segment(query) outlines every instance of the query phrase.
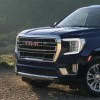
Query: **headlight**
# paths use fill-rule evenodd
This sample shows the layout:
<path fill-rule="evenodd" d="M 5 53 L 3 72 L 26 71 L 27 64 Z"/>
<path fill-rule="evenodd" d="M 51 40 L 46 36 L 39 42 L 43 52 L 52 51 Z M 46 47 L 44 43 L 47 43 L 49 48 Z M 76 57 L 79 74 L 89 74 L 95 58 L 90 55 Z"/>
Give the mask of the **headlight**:
<path fill-rule="evenodd" d="M 83 48 L 85 44 L 85 39 L 75 38 L 71 38 L 69 39 L 65 39 L 61 40 L 65 43 L 63 44 L 67 44 L 68 48 L 68 50 L 63 54 L 65 55 L 74 54 L 78 54 Z"/>

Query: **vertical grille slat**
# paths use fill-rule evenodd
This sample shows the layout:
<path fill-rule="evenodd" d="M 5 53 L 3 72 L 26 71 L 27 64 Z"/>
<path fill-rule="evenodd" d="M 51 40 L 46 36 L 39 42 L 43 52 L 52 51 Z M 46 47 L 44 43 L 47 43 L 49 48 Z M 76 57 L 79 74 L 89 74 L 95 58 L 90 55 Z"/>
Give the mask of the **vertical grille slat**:
<path fill-rule="evenodd" d="M 50 39 L 46 38 L 48 39 L 42 38 L 36 38 L 32 37 L 34 38 L 30 37 L 19 37 L 17 43 L 17 49 L 19 53 L 19 58 L 28 58 L 40 60 L 53 61 L 55 56 L 56 52 L 57 45 L 56 38 L 48 38 Z"/>

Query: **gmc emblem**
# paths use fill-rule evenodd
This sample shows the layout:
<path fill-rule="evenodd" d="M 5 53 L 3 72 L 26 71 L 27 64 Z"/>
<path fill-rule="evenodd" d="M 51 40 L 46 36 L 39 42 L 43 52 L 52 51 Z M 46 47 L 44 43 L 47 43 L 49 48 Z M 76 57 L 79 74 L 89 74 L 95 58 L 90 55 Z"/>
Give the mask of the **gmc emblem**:
<path fill-rule="evenodd" d="M 40 43 L 38 42 L 26 41 L 25 44 L 29 46 L 43 46 L 38 44 Z"/>

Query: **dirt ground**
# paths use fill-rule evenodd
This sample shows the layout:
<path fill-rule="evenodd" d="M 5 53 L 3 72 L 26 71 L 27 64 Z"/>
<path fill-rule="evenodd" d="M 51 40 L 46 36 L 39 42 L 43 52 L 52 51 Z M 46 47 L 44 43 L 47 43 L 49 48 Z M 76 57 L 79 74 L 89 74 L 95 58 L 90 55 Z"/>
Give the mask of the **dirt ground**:
<path fill-rule="evenodd" d="M 0 100 L 100 100 L 100 98 L 88 98 L 81 95 L 78 91 L 72 90 L 69 89 L 68 86 L 59 85 L 55 84 L 52 84 L 46 88 L 42 89 L 39 89 L 32 87 L 24 82 L 21 81 L 21 77 L 20 76 L 16 76 L 14 72 L 14 69 L 12 69 L 0 68 Z"/>

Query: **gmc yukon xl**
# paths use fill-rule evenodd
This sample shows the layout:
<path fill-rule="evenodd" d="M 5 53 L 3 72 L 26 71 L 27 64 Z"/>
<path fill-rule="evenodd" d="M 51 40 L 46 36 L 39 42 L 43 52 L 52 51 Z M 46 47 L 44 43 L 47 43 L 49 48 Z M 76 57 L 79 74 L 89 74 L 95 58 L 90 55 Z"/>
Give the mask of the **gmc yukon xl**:
<path fill-rule="evenodd" d="M 22 76 L 22 80 L 30 83 L 34 86 L 39 87 L 45 87 L 49 85 L 51 83 L 56 83 L 69 85 L 72 89 L 75 86 L 83 91 L 86 95 L 91 96 L 97 97 L 100 96 L 100 5 L 94 5 L 86 7 L 80 8 L 72 13 L 68 16 L 62 20 L 58 22 L 52 26 L 48 27 L 44 27 L 29 29 L 23 31 L 19 33 L 16 39 L 15 56 L 16 54 L 16 63 L 15 70 L 17 74 Z"/>

